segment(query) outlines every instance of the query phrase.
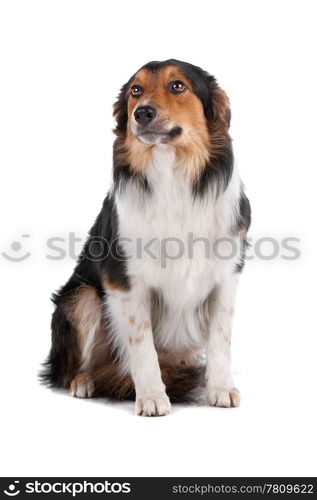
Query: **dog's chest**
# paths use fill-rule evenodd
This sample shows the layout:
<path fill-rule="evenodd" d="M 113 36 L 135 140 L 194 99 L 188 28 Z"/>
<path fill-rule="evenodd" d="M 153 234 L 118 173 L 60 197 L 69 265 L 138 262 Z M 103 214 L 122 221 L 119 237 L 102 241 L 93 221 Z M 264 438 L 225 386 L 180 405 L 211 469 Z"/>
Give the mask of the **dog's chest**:
<path fill-rule="evenodd" d="M 194 199 L 189 182 L 182 167 L 173 165 L 173 157 L 167 155 L 156 162 L 149 173 L 149 179 L 152 190 L 149 194 L 141 193 L 135 185 L 129 185 L 121 196 L 116 197 L 119 222 L 119 233 L 124 251 L 128 259 L 127 267 L 129 275 L 142 276 L 149 287 L 159 291 L 171 308 L 177 309 L 200 303 L 206 298 L 214 286 L 219 281 L 226 267 L 233 264 L 227 260 L 215 258 L 214 251 L 215 241 L 228 236 L 232 217 L 232 205 L 224 198 L 216 201 L 212 195 Z"/>

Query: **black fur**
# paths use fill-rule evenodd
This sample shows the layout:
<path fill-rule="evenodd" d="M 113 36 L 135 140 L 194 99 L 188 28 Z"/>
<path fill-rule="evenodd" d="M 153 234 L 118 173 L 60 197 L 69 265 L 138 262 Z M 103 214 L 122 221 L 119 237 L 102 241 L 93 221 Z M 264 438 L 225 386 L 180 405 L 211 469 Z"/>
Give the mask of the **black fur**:
<path fill-rule="evenodd" d="M 223 151 L 209 162 L 193 185 L 193 193 L 195 198 L 202 196 L 207 192 L 208 188 L 213 187 L 217 197 L 222 192 L 226 190 L 231 178 L 233 170 L 233 153 L 230 145 L 222 150 Z"/>
<path fill-rule="evenodd" d="M 118 240 L 118 220 L 113 195 L 109 194 L 104 201 L 102 209 L 90 231 L 89 236 L 81 253 L 73 273 L 68 281 L 57 293 L 53 295 L 52 300 L 56 308 L 53 314 L 51 326 L 52 332 L 52 345 L 51 350 L 40 374 L 40 378 L 43 383 L 53 387 L 68 387 L 74 374 L 78 371 L 80 364 L 80 356 L 76 333 L 73 326 L 67 317 L 65 310 L 66 306 L 72 299 L 83 284 L 91 285 L 102 299 L 105 293 L 102 280 L 106 276 L 108 281 L 124 289 L 128 289 L 130 285 L 126 270 L 126 260 Z"/>
<path fill-rule="evenodd" d="M 119 241 L 118 240 L 118 218 L 113 194 L 109 194 L 104 201 L 102 209 L 97 218 L 94 225 L 91 230 L 80 259 L 80 262 L 75 270 L 78 274 L 86 276 L 90 272 L 93 279 L 96 284 L 98 279 L 98 288 L 101 292 L 103 288 L 101 281 L 102 277 L 107 276 L 108 280 L 115 283 L 123 288 L 129 288 L 129 282 L 126 271 L 126 259 Z M 100 251 L 102 248 L 104 253 L 96 258 Z"/>
<path fill-rule="evenodd" d="M 102 279 L 107 276 L 108 281 L 115 283 L 122 288 L 129 288 L 129 282 L 126 271 L 126 260 L 118 238 L 118 219 L 113 194 L 108 194 L 103 203 L 102 208 L 94 224 L 89 233 L 89 236 L 82 251 L 72 277 L 68 283 L 61 289 L 60 294 L 69 293 L 68 289 L 74 279 L 93 286 L 97 290 L 99 295 L 102 296 L 104 290 Z"/>
<path fill-rule="evenodd" d="M 251 208 L 250 203 L 247 197 L 244 192 L 243 187 L 241 189 L 239 204 L 239 216 L 237 224 L 239 230 L 243 229 L 244 227 L 247 232 L 251 224 Z"/>
<path fill-rule="evenodd" d="M 243 187 L 241 187 L 240 197 L 239 204 L 239 211 L 234 230 L 234 233 L 241 232 L 242 235 L 241 240 L 242 249 L 240 262 L 236 267 L 235 272 L 242 272 L 245 264 L 245 257 L 247 248 L 249 244 L 246 238 L 246 234 L 251 224 L 251 208 L 250 203 L 247 197 L 244 192 Z"/>
<path fill-rule="evenodd" d="M 56 307 L 52 317 L 51 325 L 52 337 L 52 346 L 48 357 L 43 365 L 43 369 L 40 374 L 40 379 L 45 384 L 54 387 L 67 387 L 71 381 L 71 374 L 76 373 L 79 367 L 80 360 L 80 356 L 76 332 L 67 318 L 61 305 L 61 299 L 59 294 L 54 294 L 52 299 Z"/>

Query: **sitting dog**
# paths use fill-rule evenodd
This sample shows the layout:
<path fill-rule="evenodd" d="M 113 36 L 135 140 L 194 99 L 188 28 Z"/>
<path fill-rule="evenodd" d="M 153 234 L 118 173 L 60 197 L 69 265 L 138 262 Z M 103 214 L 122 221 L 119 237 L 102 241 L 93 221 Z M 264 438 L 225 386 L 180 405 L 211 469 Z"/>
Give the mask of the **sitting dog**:
<path fill-rule="evenodd" d="M 136 414 L 147 416 L 166 415 L 171 410 L 170 400 L 180 401 L 195 396 L 199 387 L 210 405 L 222 407 L 238 407 L 240 396 L 231 376 L 230 357 L 231 327 L 237 283 L 244 264 L 247 231 L 250 224 L 250 206 L 234 164 L 231 141 L 228 131 L 231 117 L 228 98 L 212 76 L 196 66 L 173 59 L 162 62 L 150 62 L 137 71 L 122 88 L 113 110 L 116 123 L 113 162 L 113 183 L 90 233 L 71 278 L 52 298 L 56 307 L 52 319 L 52 347 L 42 373 L 42 380 L 50 386 L 68 388 L 74 397 L 88 397 L 135 398 Z"/>

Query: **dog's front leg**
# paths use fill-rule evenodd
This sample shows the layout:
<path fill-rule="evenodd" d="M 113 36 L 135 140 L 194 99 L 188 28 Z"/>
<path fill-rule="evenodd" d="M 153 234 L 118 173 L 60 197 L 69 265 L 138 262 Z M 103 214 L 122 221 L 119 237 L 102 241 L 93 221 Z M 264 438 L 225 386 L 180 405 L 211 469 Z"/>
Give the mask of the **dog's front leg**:
<path fill-rule="evenodd" d="M 207 391 L 208 401 L 212 406 L 227 407 L 232 407 L 239 406 L 240 400 L 239 392 L 235 387 L 232 379 L 231 370 L 231 328 L 234 306 L 234 301 L 238 278 L 236 273 L 225 277 L 220 285 L 214 290 L 212 298 L 209 339 L 207 349 Z"/>
<path fill-rule="evenodd" d="M 157 353 L 154 345 L 151 321 L 151 302 L 150 291 L 142 279 L 134 279 L 129 290 L 125 291 L 113 289 L 108 292 L 107 307 L 112 323 L 115 343 L 119 345 L 119 351 L 129 370 L 134 382 L 136 397 L 135 410 L 138 415 L 149 416 L 159 416 L 169 414 L 171 407 L 161 376 Z"/>

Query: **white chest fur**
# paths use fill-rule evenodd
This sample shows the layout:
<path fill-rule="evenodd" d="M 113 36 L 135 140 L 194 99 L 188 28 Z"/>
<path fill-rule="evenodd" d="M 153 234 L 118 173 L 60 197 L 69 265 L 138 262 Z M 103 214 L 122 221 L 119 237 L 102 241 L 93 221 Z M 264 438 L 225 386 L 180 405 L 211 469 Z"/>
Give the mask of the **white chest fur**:
<path fill-rule="evenodd" d="M 232 271 L 234 266 L 239 260 L 239 254 L 232 251 L 234 247 L 231 232 L 239 196 L 240 183 L 237 173 L 234 174 L 226 191 L 216 199 L 211 190 L 202 198 L 193 198 L 191 186 L 181 165 L 176 165 L 173 147 L 160 144 L 154 147 L 152 163 L 147 170 L 149 183 L 152 189 L 151 194 L 144 194 L 133 184 L 127 186 L 123 193 L 115 195 L 119 222 L 119 235 L 124 250 L 128 258 L 128 275 L 142 277 L 148 286 L 158 292 L 163 298 L 165 306 L 164 318 L 160 318 L 158 341 L 163 346 L 179 350 L 190 345 L 197 347 L 199 336 L 198 327 L 195 323 L 196 311 L 205 301 L 216 284 L 220 282 L 223 274 Z"/>

